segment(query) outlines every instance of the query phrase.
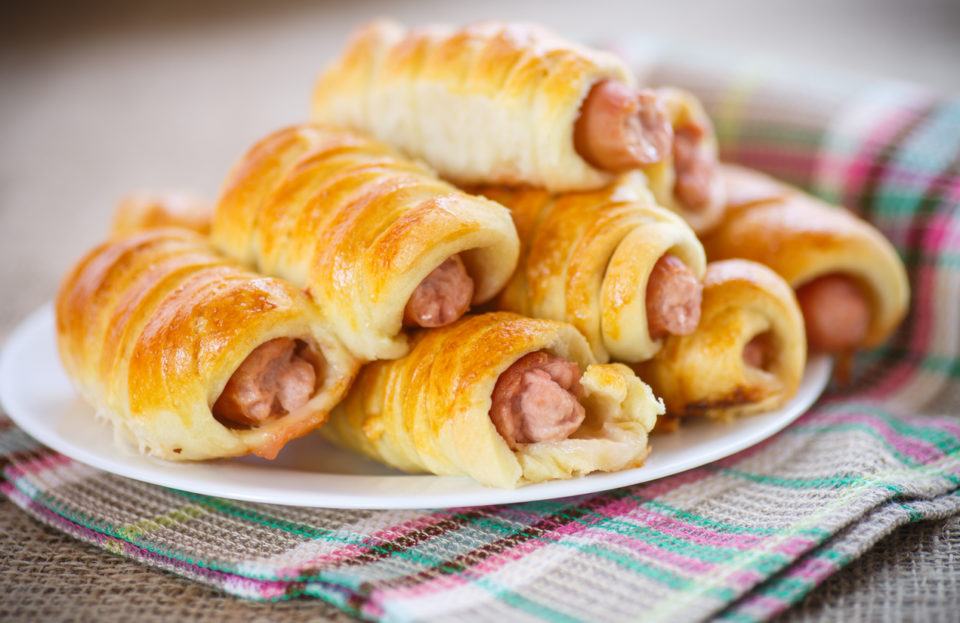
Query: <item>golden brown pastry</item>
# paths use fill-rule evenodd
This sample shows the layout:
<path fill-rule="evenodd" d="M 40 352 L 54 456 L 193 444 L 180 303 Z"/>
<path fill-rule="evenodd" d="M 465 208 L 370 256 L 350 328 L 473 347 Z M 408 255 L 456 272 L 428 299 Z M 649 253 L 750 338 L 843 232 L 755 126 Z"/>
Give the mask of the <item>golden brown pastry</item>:
<path fill-rule="evenodd" d="M 656 395 L 663 398 L 668 415 L 681 417 L 700 415 L 726 418 L 777 409 L 791 399 L 797 392 L 806 361 L 806 343 L 803 320 L 793 292 L 785 281 L 766 266 L 745 260 L 729 260 L 708 263 L 704 284 L 700 324 L 692 334 L 684 336 L 669 336 L 655 358 L 634 367 L 639 376 L 651 385 Z"/>
<path fill-rule="evenodd" d="M 692 230 L 677 215 L 656 205 L 639 176 L 626 176 L 618 183 L 596 191 L 552 195 L 541 189 L 486 188 L 481 192 L 510 208 L 521 242 L 521 257 L 516 271 L 496 302 L 499 308 L 529 316 L 570 322 L 587 337 L 597 361 L 638 362 L 655 355 L 665 334 L 692 332 L 699 316 L 700 283 L 706 266 L 703 249 Z"/>
<path fill-rule="evenodd" d="M 205 235 L 209 234 L 213 209 L 209 202 L 191 193 L 176 191 L 142 191 L 123 197 L 118 203 L 113 214 L 110 237 L 123 237 L 142 230 L 163 227 L 182 227 Z"/>
<path fill-rule="evenodd" d="M 100 416 L 111 418 L 117 438 L 135 442 L 142 452 L 169 460 L 191 460 L 254 454 L 272 459 L 287 441 L 303 435 L 324 422 L 331 408 L 345 393 L 360 364 L 334 336 L 322 314 L 302 291 L 282 281 L 250 273 L 215 253 L 206 238 L 185 229 L 152 229 L 102 244 L 80 260 L 63 281 L 56 300 L 57 337 L 61 359 L 71 379 Z"/>
<path fill-rule="evenodd" d="M 417 332 L 410 353 L 401 359 L 375 362 L 364 367 L 346 399 L 335 409 L 321 433 L 337 442 L 402 470 L 447 475 L 468 475 L 489 486 L 511 487 L 554 479 L 570 478 L 596 471 L 613 471 L 640 466 L 648 453 L 647 436 L 663 406 L 643 383 L 623 364 L 596 364 L 583 337 L 570 324 L 525 318 L 505 311 L 464 317 L 451 326 Z"/>
<path fill-rule="evenodd" d="M 259 142 L 240 160 L 228 178 L 214 216 L 212 238 L 222 251 L 255 267 L 260 272 L 280 277 L 307 291 L 328 314 L 335 332 L 354 353 L 365 359 L 401 357 L 408 350 L 402 326 L 441 326 L 457 319 L 471 305 L 490 300 L 505 284 L 515 266 L 519 245 L 508 210 L 489 200 L 467 194 L 440 180 L 422 165 L 407 159 L 391 147 L 358 134 L 326 126 L 307 124 L 279 130 Z"/>
<path fill-rule="evenodd" d="M 486 22 L 463 27 L 429 26 L 409 30 L 392 21 L 380 20 L 366 24 L 354 33 L 342 55 L 325 70 L 314 89 L 312 119 L 367 132 L 429 162 L 444 177 L 460 184 L 528 184 L 558 191 L 594 189 L 612 181 L 614 174 L 656 162 L 669 155 L 671 136 L 664 107 L 654 92 L 636 88 L 632 74 L 618 57 L 570 43 L 535 25 Z"/>
<path fill-rule="evenodd" d="M 666 107 L 673 132 L 672 156 L 643 168 L 657 203 L 679 214 L 698 235 L 706 234 L 722 220 L 725 201 L 725 191 L 718 159 L 717 142 L 712 123 L 698 100 L 689 92 L 674 88 L 661 88 L 656 90 Z"/>
<path fill-rule="evenodd" d="M 906 314 L 909 302 L 909 288 L 904 267 L 894 248 L 874 227 L 846 210 L 829 205 L 760 173 L 736 166 L 723 165 L 728 201 L 725 217 L 719 226 L 703 240 L 710 261 L 738 257 L 754 260 L 772 268 L 796 290 L 806 323 L 807 335 L 812 351 L 845 352 L 878 345 L 894 330 Z"/>

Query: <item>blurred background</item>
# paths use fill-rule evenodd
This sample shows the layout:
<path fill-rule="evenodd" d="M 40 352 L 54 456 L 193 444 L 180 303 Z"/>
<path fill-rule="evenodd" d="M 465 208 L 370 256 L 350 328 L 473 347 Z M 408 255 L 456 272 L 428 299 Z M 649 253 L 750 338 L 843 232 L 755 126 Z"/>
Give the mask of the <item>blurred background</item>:
<path fill-rule="evenodd" d="M 437 21 L 459 23 L 490 18 L 541 22 L 570 37 L 592 42 L 641 37 L 796 65 L 920 82 L 941 90 L 960 91 L 960 3 L 949 0 L 807 0 L 803 2 L 750 0 L 617 3 L 601 0 L 534 2 L 489 0 L 479 3 L 441 1 L 259 2 L 240 0 L 115 2 L 95 0 L 87 2 L 5 3 L 0 15 L 0 281 L 6 290 L 0 312 L 0 341 L 26 313 L 53 297 L 58 281 L 71 262 L 103 237 L 113 205 L 120 195 L 136 189 L 184 188 L 213 198 L 231 163 L 256 139 L 278 126 L 305 119 L 313 79 L 359 23 L 376 16 L 393 16 L 409 24 Z"/>

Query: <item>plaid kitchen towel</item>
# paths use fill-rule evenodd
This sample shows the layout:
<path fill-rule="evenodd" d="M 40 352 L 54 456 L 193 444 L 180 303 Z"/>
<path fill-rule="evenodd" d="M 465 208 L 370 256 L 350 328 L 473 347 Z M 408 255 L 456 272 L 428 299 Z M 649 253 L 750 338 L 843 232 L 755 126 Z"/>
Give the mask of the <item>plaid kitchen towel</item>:
<path fill-rule="evenodd" d="M 915 88 L 776 71 L 764 65 L 717 65 L 715 56 L 668 55 L 659 60 L 646 49 L 637 64 L 651 83 L 676 83 L 700 94 L 716 121 L 724 156 L 768 171 L 853 208 L 878 225 L 897 244 L 909 267 L 914 298 L 910 316 L 889 345 L 858 357 L 852 386 L 829 392 L 814 408 L 778 436 L 714 464 L 642 485 L 573 498 L 505 506 L 415 511 L 353 511 L 270 506 L 226 500 L 143 484 L 95 470 L 42 447 L 3 418 L 0 428 L 4 494 L 41 521 L 108 550 L 254 600 L 319 597 L 359 616 L 379 620 L 699 621 L 713 618 L 748 621 L 770 619 L 901 524 L 960 513 L 960 316 L 960 101 L 939 98 Z"/>

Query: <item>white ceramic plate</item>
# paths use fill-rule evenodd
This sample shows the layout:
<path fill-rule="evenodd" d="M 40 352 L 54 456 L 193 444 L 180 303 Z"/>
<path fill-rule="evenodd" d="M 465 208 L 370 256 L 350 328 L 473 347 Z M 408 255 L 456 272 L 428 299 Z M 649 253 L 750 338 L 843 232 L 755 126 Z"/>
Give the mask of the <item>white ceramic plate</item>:
<path fill-rule="evenodd" d="M 766 439 L 798 417 L 817 399 L 828 381 L 832 361 L 823 356 L 810 359 L 798 395 L 781 410 L 728 422 L 706 421 L 686 422 L 678 433 L 652 437 L 652 453 L 643 467 L 615 473 L 595 474 L 571 480 L 550 482 L 508 490 L 485 487 L 468 478 L 404 474 L 328 443 L 315 433 L 288 444 L 274 461 L 249 457 L 194 463 L 173 463 L 145 457 L 115 445 L 110 424 L 95 420 L 93 410 L 76 394 L 61 365 L 56 351 L 52 308 L 48 305 L 35 312 L 15 330 L 0 356 L 0 396 L 5 409 L 21 428 L 49 447 L 80 462 L 119 475 L 159 485 L 226 498 L 287 505 L 346 508 L 437 508 L 510 503 L 562 497 L 606 490 L 668 476 L 720 459 Z"/>

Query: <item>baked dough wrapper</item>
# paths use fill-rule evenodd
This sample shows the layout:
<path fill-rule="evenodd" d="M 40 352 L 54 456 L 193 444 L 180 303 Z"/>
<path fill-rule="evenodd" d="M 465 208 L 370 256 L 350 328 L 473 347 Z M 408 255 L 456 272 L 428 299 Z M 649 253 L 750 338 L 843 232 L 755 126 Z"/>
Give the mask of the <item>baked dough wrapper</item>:
<path fill-rule="evenodd" d="M 668 415 L 657 428 L 670 428 L 671 418 L 702 415 L 717 418 L 730 418 L 773 410 L 782 406 L 796 394 L 804 371 L 807 353 L 803 319 L 796 297 L 786 282 L 766 266 L 744 260 L 727 260 L 708 264 L 705 276 L 700 324 L 692 334 L 684 336 L 668 335 L 661 350 L 653 359 L 635 366 L 636 371 L 664 401 Z M 743 357 L 744 347 L 756 336 L 763 336 L 770 360 L 762 368 L 749 365 Z"/>
<path fill-rule="evenodd" d="M 680 200 L 675 193 L 677 174 L 673 156 L 642 168 L 649 186 L 658 204 L 680 215 L 700 237 L 716 227 L 723 217 L 726 195 L 726 190 L 720 170 L 710 178 L 708 195 L 710 199 L 707 204 L 697 209 L 691 209 Z M 666 108 L 670 122 L 675 132 L 686 125 L 692 124 L 701 127 L 704 131 L 704 139 L 700 147 L 713 162 L 718 162 L 718 145 L 712 122 L 698 99 L 690 92 L 672 87 L 663 87 L 655 90 Z"/>
<path fill-rule="evenodd" d="M 520 245 L 507 209 L 485 198 L 471 196 L 438 179 L 430 169 L 404 157 L 392 147 L 359 134 L 329 126 L 306 124 L 279 130 L 257 143 L 235 166 L 227 180 L 214 215 L 212 238 L 221 250 L 262 272 L 285 279 L 306 291 L 326 311 L 335 333 L 355 355 L 368 360 L 403 356 L 408 348 L 402 325 L 404 307 L 418 284 L 448 258 L 458 252 L 474 282 L 473 305 L 493 298 L 513 272 Z"/>
<path fill-rule="evenodd" d="M 342 398 L 360 365 L 333 334 L 322 314 L 303 292 L 282 281 L 250 273 L 215 253 L 207 239 L 184 229 L 154 229 L 104 243 L 83 257 L 63 280 L 56 301 L 58 350 L 68 375 L 99 416 L 112 420 L 117 441 L 134 443 L 142 453 L 170 460 L 196 460 L 253 454 L 272 459 L 288 440 L 304 435 L 325 421 L 331 408 Z M 309 346 L 320 357 L 317 386 L 308 402 L 299 409 L 249 428 L 224 425 L 210 411 L 232 374 L 256 347 L 277 337 L 292 337 Z"/>
<path fill-rule="evenodd" d="M 907 313 L 910 293 L 905 269 L 894 247 L 876 228 L 845 209 L 830 205 L 761 173 L 737 166 L 723 165 L 723 174 L 727 198 L 726 214 L 719 226 L 702 239 L 710 261 L 737 257 L 749 259 L 770 267 L 790 284 L 794 290 L 821 276 L 838 273 L 854 278 L 867 296 L 871 312 L 868 330 L 859 348 L 873 347 L 884 341 L 900 323 Z"/>
<path fill-rule="evenodd" d="M 509 488 L 548 480 L 570 478 L 597 471 L 616 471 L 640 466 L 648 454 L 647 436 L 664 406 L 624 364 L 596 364 L 585 339 L 568 323 L 529 319 L 505 311 L 464 317 L 450 326 L 417 332 L 410 354 L 398 360 L 373 362 L 364 367 L 349 394 L 331 415 L 330 421 L 319 431 L 328 438 L 401 470 L 446 475 L 467 475 L 488 486 Z M 521 444 L 516 451 L 511 450 L 490 419 L 491 397 L 499 375 L 525 354 L 542 350 L 578 363 L 581 368 L 586 420 L 568 439 Z"/>
<path fill-rule="evenodd" d="M 209 235 L 213 209 L 209 202 L 194 194 L 177 190 L 154 191 L 143 190 L 123 197 L 116 205 L 111 219 L 110 238 L 121 238 L 143 230 L 167 227 L 176 227 L 188 229 L 204 235 Z"/>
<path fill-rule="evenodd" d="M 646 307 L 647 284 L 655 264 L 666 252 L 675 255 L 692 269 L 698 279 L 703 278 L 706 262 L 703 248 L 693 231 L 679 216 L 657 205 L 647 189 L 642 174 L 629 174 L 621 177 L 616 183 L 595 191 L 553 195 L 542 189 L 494 187 L 481 189 L 483 194 L 510 208 L 521 242 L 520 259 L 515 272 L 497 300 L 498 308 L 528 316 L 569 322 L 586 337 L 598 361 L 638 362 L 652 357 L 660 348 L 662 340 L 652 338 L 649 334 Z"/>
<path fill-rule="evenodd" d="M 585 98 L 594 84 L 609 79 L 632 85 L 636 80 L 618 57 L 570 43 L 539 27 L 529 24 L 479 23 L 459 29 L 438 25 L 407 29 L 394 21 L 378 20 L 364 25 L 353 35 L 342 55 L 323 72 L 313 93 L 312 119 L 367 132 L 427 162 L 445 178 L 459 184 L 526 184 L 558 191 L 594 189 L 612 181 L 614 176 L 591 165 L 574 150 L 574 126 Z"/>

